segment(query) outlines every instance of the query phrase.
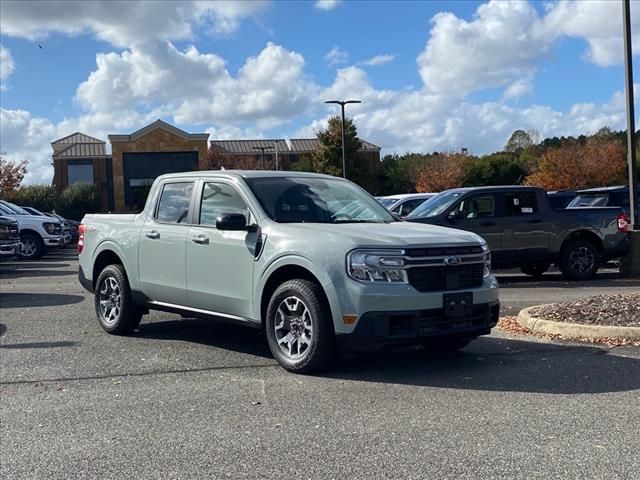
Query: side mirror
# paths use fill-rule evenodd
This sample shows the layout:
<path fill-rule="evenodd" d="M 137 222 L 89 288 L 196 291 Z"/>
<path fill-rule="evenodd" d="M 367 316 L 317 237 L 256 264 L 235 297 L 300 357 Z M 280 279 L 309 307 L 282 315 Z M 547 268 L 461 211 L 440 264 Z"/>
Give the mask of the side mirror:
<path fill-rule="evenodd" d="M 229 231 L 252 231 L 255 226 L 251 225 L 247 225 L 247 220 L 244 214 L 237 213 L 226 213 L 219 216 L 216 220 L 216 227 L 218 230 Z"/>
<path fill-rule="evenodd" d="M 448 220 L 453 221 L 457 220 L 461 218 L 462 218 L 462 213 L 457 210 L 453 210 L 449 212 L 447 216 Z"/>

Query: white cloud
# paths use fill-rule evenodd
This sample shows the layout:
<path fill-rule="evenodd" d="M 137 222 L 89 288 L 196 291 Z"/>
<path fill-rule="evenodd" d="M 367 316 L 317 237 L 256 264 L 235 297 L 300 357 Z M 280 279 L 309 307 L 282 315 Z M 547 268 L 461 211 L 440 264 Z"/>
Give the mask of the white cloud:
<path fill-rule="evenodd" d="M 0 18 L 0 28 L 5 35 L 36 40 L 44 38 L 51 33 L 58 32 L 69 35 L 77 35 L 89 32 L 93 33 L 96 37 L 119 47 L 127 47 L 132 44 L 152 40 L 190 39 L 194 36 L 192 25 L 202 25 L 217 33 L 229 33 L 236 29 L 240 21 L 265 9 L 267 3 L 263 1 L 240 2 L 218 1 L 149 0 L 141 2 L 91 1 L 56 1 L 23 0 L 19 1 L 3 1 L 2 14 Z"/>
<path fill-rule="evenodd" d="M 363 65 L 368 66 L 378 66 L 386 64 L 392 62 L 395 58 L 395 56 L 390 54 L 381 54 L 368 59 L 359 63 Z"/>
<path fill-rule="evenodd" d="M 327 11 L 335 9 L 341 2 L 341 0 L 317 0 L 314 5 L 314 8 L 319 9 L 317 10 Z"/>
<path fill-rule="evenodd" d="M 515 81 L 510 85 L 506 88 L 502 96 L 502 100 L 517 99 L 521 97 L 529 95 L 533 93 L 533 80 L 532 76 L 524 78 Z"/>
<path fill-rule="evenodd" d="M 9 77 L 13 72 L 15 68 L 15 64 L 12 56 L 9 50 L 2 45 L 0 45 L 0 88 L 4 88 L 4 83 Z"/>
<path fill-rule="evenodd" d="M 335 46 L 324 56 L 326 62 L 331 66 L 347 63 L 349 59 L 348 52 L 345 51 L 336 46 Z"/>

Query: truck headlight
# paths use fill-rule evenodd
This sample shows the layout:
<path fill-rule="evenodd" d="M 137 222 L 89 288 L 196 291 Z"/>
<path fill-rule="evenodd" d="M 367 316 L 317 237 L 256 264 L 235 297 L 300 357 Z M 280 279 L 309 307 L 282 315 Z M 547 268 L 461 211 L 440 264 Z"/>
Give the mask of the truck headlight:
<path fill-rule="evenodd" d="M 403 269 L 404 265 L 404 251 L 400 250 L 365 250 L 361 249 L 350 252 L 347 257 L 347 271 L 350 277 L 356 280 L 374 283 L 408 283 L 406 271 Z"/>
<path fill-rule="evenodd" d="M 484 264 L 483 277 L 486 278 L 491 274 L 491 253 L 489 248 L 486 242 L 484 242 L 481 244 L 484 255 Z"/>
<path fill-rule="evenodd" d="M 56 231 L 60 231 L 60 227 L 58 223 L 45 223 L 44 222 L 43 227 L 47 232 L 48 233 L 52 235 L 56 233 Z"/>

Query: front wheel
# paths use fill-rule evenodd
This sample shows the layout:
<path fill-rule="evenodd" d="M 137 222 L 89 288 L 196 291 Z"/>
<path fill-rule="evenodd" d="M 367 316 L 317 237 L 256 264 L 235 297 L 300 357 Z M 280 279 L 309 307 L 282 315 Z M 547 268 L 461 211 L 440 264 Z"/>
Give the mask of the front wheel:
<path fill-rule="evenodd" d="M 593 278 L 596 274 L 599 267 L 599 252 L 596 246 L 587 240 L 578 239 L 570 242 L 562 249 L 559 267 L 563 275 L 570 280 L 587 280 Z"/>
<path fill-rule="evenodd" d="M 95 294 L 95 306 L 97 317 L 102 328 L 109 333 L 117 335 L 126 335 L 132 333 L 140 323 L 142 314 L 134 305 L 128 280 L 122 265 L 115 264 L 105 267 L 100 274 L 96 283 Z"/>
<path fill-rule="evenodd" d="M 36 235 L 28 233 L 24 233 L 20 238 L 22 246 L 20 253 L 18 254 L 21 259 L 30 260 L 38 259 L 43 255 L 44 251 L 44 247 L 41 238 Z"/>
<path fill-rule="evenodd" d="M 271 298 L 266 313 L 265 326 L 268 344 L 274 357 L 282 367 L 291 372 L 305 374 L 320 371 L 329 368 L 338 355 L 330 310 L 325 302 L 320 288 L 316 283 L 301 279 L 285 281 L 276 289 Z"/>

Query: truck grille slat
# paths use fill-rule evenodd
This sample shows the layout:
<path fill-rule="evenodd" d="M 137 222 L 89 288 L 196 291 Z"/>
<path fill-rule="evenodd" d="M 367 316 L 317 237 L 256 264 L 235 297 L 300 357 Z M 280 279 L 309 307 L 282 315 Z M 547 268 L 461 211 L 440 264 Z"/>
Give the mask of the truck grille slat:
<path fill-rule="evenodd" d="M 478 287 L 482 286 L 483 280 L 483 264 L 467 264 L 469 265 L 445 266 L 415 267 L 408 270 L 409 283 L 417 290 L 421 292 L 446 291 Z"/>

